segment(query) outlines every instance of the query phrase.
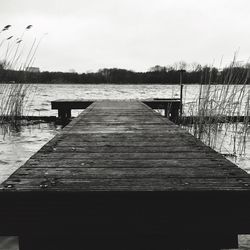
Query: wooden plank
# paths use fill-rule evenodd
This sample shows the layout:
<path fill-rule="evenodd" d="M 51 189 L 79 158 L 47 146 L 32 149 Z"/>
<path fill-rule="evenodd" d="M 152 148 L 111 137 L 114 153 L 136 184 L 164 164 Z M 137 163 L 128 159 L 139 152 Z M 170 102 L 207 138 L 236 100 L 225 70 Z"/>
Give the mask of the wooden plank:
<path fill-rule="evenodd" d="M 59 167 L 64 167 L 71 168 L 77 167 L 81 168 L 86 167 L 105 167 L 110 168 L 115 167 L 125 167 L 142 168 L 140 167 L 148 168 L 161 167 L 165 168 L 169 167 L 176 168 L 196 168 L 203 167 L 201 168 L 212 167 L 215 171 L 220 168 L 228 169 L 229 170 L 233 168 L 238 170 L 243 171 L 235 165 L 221 157 L 217 159 L 212 159 L 209 161 L 202 161 L 195 159 L 189 159 L 188 161 L 185 159 L 126 159 L 125 161 L 122 159 L 111 159 L 108 161 L 104 159 L 78 159 L 80 158 L 73 159 L 63 159 L 65 158 L 57 159 L 45 159 L 31 158 L 24 166 L 35 168 L 33 167 L 42 167 L 46 168 L 49 166 L 50 168 Z M 216 168 L 214 167 L 216 164 Z"/>
<path fill-rule="evenodd" d="M 88 133 L 75 133 L 68 131 L 62 131 L 59 136 L 55 137 L 55 141 L 63 141 L 71 143 L 80 142 L 108 142 L 112 143 L 113 142 L 123 142 L 127 143 L 129 142 L 133 143 L 135 142 L 139 142 L 143 143 L 144 141 L 148 142 L 152 141 L 153 142 L 160 142 L 158 143 L 165 142 L 163 143 L 169 142 L 170 146 L 175 140 L 177 142 L 182 141 L 190 143 L 191 142 L 199 143 L 201 142 L 190 135 L 190 134 L 176 131 L 176 133 L 167 133 L 169 132 L 161 133 L 153 133 L 155 134 L 148 133 L 147 136 L 141 133 L 133 134 L 125 133 L 127 134 L 117 133 L 96 133 L 94 132 L 90 134 Z"/>
<path fill-rule="evenodd" d="M 175 147 L 168 146 L 162 147 L 164 146 L 138 146 L 111 146 L 106 144 L 106 146 L 75 146 L 77 145 L 71 146 L 73 145 L 60 146 L 58 145 L 53 147 L 49 146 L 47 146 L 43 147 L 40 151 L 45 153 L 57 151 L 55 152 L 60 153 L 66 153 L 70 152 L 81 153 L 157 153 L 184 152 L 182 153 L 191 152 L 212 152 L 211 149 L 203 146 L 198 146 L 194 144 L 192 144 L 184 146 L 180 146 L 176 145 Z"/>
<path fill-rule="evenodd" d="M 123 141 L 120 139 L 116 141 L 114 140 L 106 141 L 108 140 L 95 140 L 91 141 L 82 139 L 84 140 L 79 140 L 74 142 L 74 146 L 77 147 L 90 147 L 88 148 L 95 147 L 119 147 L 135 147 L 133 148 L 140 147 L 169 147 L 167 148 L 174 147 L 182 147 L 186 146 L 203 147 L 207 149 L 201 142 L 197 143 L 192 140 L 175 140 L 177 139 L 171 140 L 171 139 L 163 141 L 153 140 L 152 138 L 152 141 L 148 140 L 133 140 Z M 55 146 L 60 147 L 68 147 L 72 146 L 72 141 L 73 140 L 69 141 L 61 140 L 63 141 L 59 141 L 49 144 L 43 147 L 51 147 Z"/>
<path fill-rule="evenodd" d="M 10 177 L 3 185 L 4 189 L 9 191 L 16 192 L 17 190 L 26 192 L 30 190 L 37 191 L 54 191 L 80 192 L 103 191 L 145 191 L 149 192 L 156 191 L 174 192 L 215 191 L 242 191 L 240 192 L 249 191 L 250 185 L 250 181 L 248 177 L 244 178 L 245 177 L 235 178 L 236 177 L 228 178 L 225 177 L 221 178 L 171 178 L 173 177 L 165 178 L 129 178 L 125 179 L 121 178 L 79 179 L 70 179 L 65 177 L 49 178 L 24 178 L 20 179 L 15 177 Z"/>
<path fill-rule="evenodd" d="M 69 166 L 65 165 L 61 166 L 57 165 L 53 167 L 37 166 L 39 167 L 27 166 L 22 168 L 14 177 L 18 179 L 27 178 L 37 178 L 41 177 L 50 178 L 55 178 L 60 175 L 66 178 L 71 179 L 86 179 L 103 178 L 107 179 L 114 178 L 122 178 L 126 179 L 131 178 L 167 178 L 171 177 L 180 178 L 201 178 L 210 177 L 219 178 L 223 177 L 227 178 L 232 177 L 245 177 L 245 172 L 236 168 L 225 168 L 215 169 L 212 167 L 195 167 L 191 168 L 179 167 L 149 167 L 145 168 L 145 167 L 136 168 L 135 166 L 117 167 L 105 167 L 105 165 L 96 167 L 85 167 L 81 165 L 77 167 L 74 167 L 69 164 Z"/>
<path fill-rule="evenodd" d="M 36 155 L 32 156 L 32 158 L 36 158 L 47 159 L 47 158 L 54 159 L 61 159 L 63 154 L 63 159 L 107 159 L 105 160 L 115 159 L 119 160 L 120 159 L 124 160 L 129 159 L 184 159 L 203 159 L 208 161 L 214 158 L 215 154 L 214 153 L 206 152 L 174 152 L 152 153 L 99 153 L 77 153 L 73 151 L 65 153 L 57 153 L 56 151 L 50 152 L 43 152 L 39 151 Z"/>

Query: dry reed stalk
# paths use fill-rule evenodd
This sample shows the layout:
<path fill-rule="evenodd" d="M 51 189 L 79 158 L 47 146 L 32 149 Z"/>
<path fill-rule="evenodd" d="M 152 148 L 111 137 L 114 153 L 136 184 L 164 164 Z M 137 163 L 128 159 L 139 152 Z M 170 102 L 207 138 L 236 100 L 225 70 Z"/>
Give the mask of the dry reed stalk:
<path fill-rule="evenodd" d="M 27 102 L 27 97 L 31 94 L 30 91 L 32 84 L 22 83 L 18 83 L 10 84 L 4 83 L 6 84 L 0 84 L 0 123 L 14 124 L 15 125 L 21 121 L 17 118 L 24 115 L 23 111 Z M 37 50 L 41 40 L 41 38 L 37 44 L 35 39 L 30 49 L 27 54 L 26 59 L 24 58 L 22 45 L 24 37 L 25 32 L 30 29 L 33 25 L 28 25 L 24 30 L 20 38 L 14 39 L 13 40 L 13 36 L 8 36 L 8 38 L 3 38 L 0 41 L 0 50 L 6 41 L 8 42 L 6 49 L 1 51 L 4 56 L 2 60 L 0 57 L 0 62 L 2 61 L 2 67 L 6 70 L 16 70 L 23 71 L 25 75 L 27 68 L 31 66 L 34 61 L 35 54 Z M 1 33 L 10 29 L 11 25 L 6 25 L 0 32 Z M 25 63 L 23 65 L 19 63 L 21 59 L 25 59 Z"/>
<path fill-rule="evenodd" d="M 246 141 L 247 133 L 249 129 L 249 118 L 250 110 L 249 112 L 250 104 L 249 91 L 247 91 L 247 82 L 248 78 L 246 73 L 248 69 L 244 71 L 240 70 L 235 67 L 235 57 L 234 60 L 230 66 L 224 78 L 223 82 L 219 85 L 221 76 L 219 74 L 216 80 L 212 85 L 211 67 L 209 72 L 203 70 L 201 79 L 204 81 L 200 85 L 198 97 L 192 102 L 185 104 L 186 108 L 186 116 L 198 116 L 193 125 L 186 128 L 197 138 L 200 139 L 209 146 L 220 151 L 224 148 L 232 155 L 238 156 L 245 153 Z M 227 116 L 232 117 L 237 117 L 244 116 L 244 122 L 239 122 L 239 119 L 233 119 L 228 122 L 224 122 Z M 225 139 L 230 137 L 230 141 Z M 232 148 L 228 148 L 229 145 Z"/>

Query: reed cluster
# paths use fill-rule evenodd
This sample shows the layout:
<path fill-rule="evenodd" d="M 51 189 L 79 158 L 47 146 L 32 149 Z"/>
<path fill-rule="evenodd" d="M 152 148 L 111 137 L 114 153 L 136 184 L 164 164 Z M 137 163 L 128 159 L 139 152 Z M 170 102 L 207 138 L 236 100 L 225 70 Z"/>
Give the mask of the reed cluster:
<path fill-rule="evenodd" d="M 24 44 L 25 38 L 25 33 L 31 29 L 33 25 L 28 25 L 22 32 L 21 36 L 17 37 L 11 34 L 11 25 L 6 25 L 0 32 L 0 71 L 3 70 L 6 75 L 12 70 L 17 70 L 22 72 L 24 79 L 28 68 L 31 67 L 35 59 L 35 55 L 39 45 L 40 41 L 37 43 L 35 38 L 29 50 L 26 53 Z M 4 83 L 0 84 L 0 123 L 14 124 L 14 125 L 20 121 L 18 118 L 24 115 L 24 108 L 31 89 L 31 84 L 20 83 L 13 81 L 8 83 Z"/>
<path fill-rule="evenodd" d="M 202 72 L 198 95 L 193 101 L 184 103 L 184 117 L 189 116 L 194 117 L 192 124 L 185 126 L 194 136 L 218 151 L 231 156 L 237 157 L 245 154 L 246 144 L 247 138 L 249 131 L 250 101 L 250 91 L 249 78 L 250 74 L 248 65 L 245 65 L 244 70 L 236 64 L 236 60 L 235 58 L 226 71 L 226 74 L 222 75 L 218 71 L 216 77 L 212 77 L 213 71 L 213 67 L 206 67 Z"/>

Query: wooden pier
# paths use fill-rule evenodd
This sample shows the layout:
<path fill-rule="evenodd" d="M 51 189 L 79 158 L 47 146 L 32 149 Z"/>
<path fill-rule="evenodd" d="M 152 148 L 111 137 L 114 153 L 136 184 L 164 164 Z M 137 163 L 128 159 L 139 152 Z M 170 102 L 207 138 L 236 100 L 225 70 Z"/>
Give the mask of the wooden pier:
<path fill-rule="evenodd" d="M 156 98 L 152 99 L 140 100 L 140 101 L 153 109 L 163 109 L 164 111 L 164 115 L 174 122 L 177 122 L 180 116 L 181 104 L 182 106 L 181 101 L 179 98 L 173 99 L 164 99 Z M 58 117 L 64 120 L 71 118 L 71 110 L 74 109 L 85 109 L 94 102 L 96 101 L 94 100 L 79 99 L 73 100 L 68 100 L 63 99 L 59 100 L 53 101 L 51 103 L 52 109 L 57 109 L 58 111 Z"/>
<path fill-rule="evenodd" d="M 3 183 L 0 190 L 0 235 L 18 235 L 20 240 L 20 250 L 101 249 L 204 249 L 237 248 L 237 234 L 250 232 L 250 178 L 248 174 L 163 116 L 157 113 L 141 101 L 119 101 L 105 100 L 103 101 L 92 101 L 86 109 L 49 142 L 45 145 Z"/>

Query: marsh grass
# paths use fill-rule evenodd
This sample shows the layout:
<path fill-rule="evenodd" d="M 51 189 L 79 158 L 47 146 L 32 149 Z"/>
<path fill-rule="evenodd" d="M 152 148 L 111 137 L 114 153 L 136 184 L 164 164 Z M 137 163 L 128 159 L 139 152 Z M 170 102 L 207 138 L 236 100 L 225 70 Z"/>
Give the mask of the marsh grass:
<path fill-rule="evenodd" d="M 35 38 L 29 50 L 25 54 L 24 43 L 25 33 L 32 28 L 32 25 L 29 25 L 25 28 L 20 37 L 16 37 L 9 34 L 9 30 L 11 29 L 11 25 L 6 25 L 0 32 L 0 68 L 4 69 L 7 74 L 9 70 L 15 70 L 22 71 L 24 79 L 24 83 L 2 83 L 0 86 L 0 123 L 16 127 L 21 122 L 18 118 L 25 115 L 24 112 L 25 106 L 27 103 L 28 98 L 34 88 L 32 88 L 32 84 L 25 83 L 25 80 L 28 67 L 31 67 L 35 59 L 35 55 L 41 40 L 41 39 L 37 42 Z"/>
<path fill-rule="evenodd" d="M 199 86 L 199 94 L 192 102 L 184 103 L 185 109 L 184 116 L 195 116 L 197 117 L 192 124 L 184 127 L 197 138 L 203 141 L 204 143 L 220 152 L 224 152 L 224 154 L 236 157 L 244 155 L 246 151 L 246 143 L 249 130 L 250 100 L 250 92 L 247 87 L 247 81 L 249 81 L 249 71 L 248 66 L 243 70 L 237 66 L 235 58 L 229 67 L 223 71 L 223 76 L 221 73 L 217 73 L 216 80 L 212 82 L 212 68 L 203 70 L 201 76 L 201 82 Z M 242 122 L 242 116 L 244 117 Z"/>

